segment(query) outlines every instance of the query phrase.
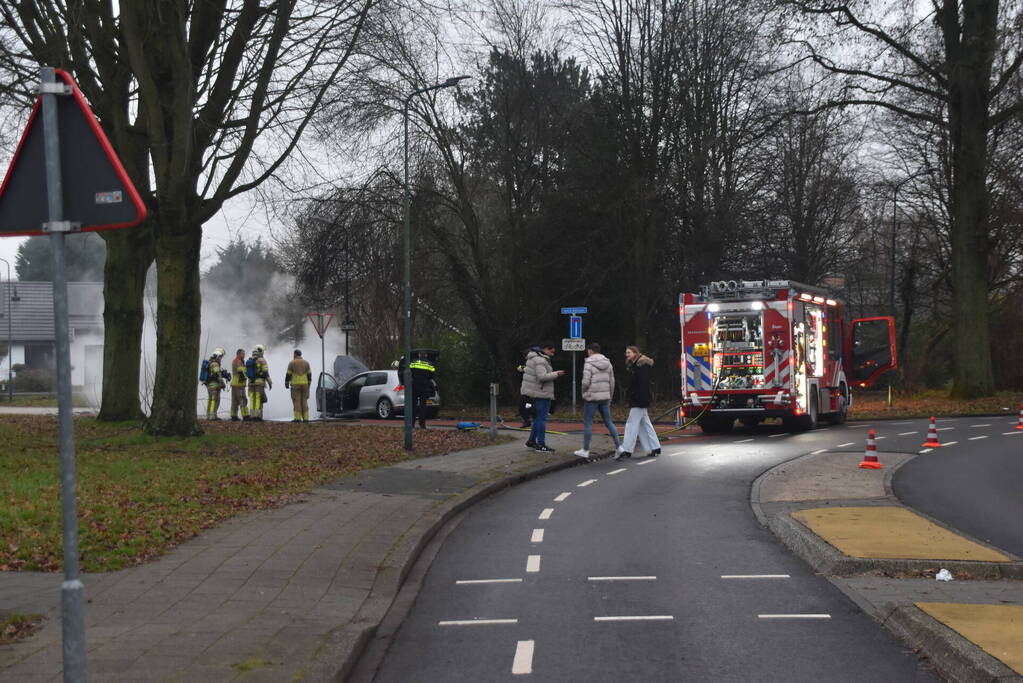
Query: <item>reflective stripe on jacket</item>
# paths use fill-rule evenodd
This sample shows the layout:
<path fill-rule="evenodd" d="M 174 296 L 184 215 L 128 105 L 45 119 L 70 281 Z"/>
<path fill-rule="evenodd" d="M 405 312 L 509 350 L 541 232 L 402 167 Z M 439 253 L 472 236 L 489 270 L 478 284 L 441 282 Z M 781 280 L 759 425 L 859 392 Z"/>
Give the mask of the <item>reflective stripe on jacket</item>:
<path fill-rule="evenodd" d="M 309 363 L 300 357 L 289 362 L 286 373 L 285 382 L 294 385 L 306 385 L 311 383 L 311 368 Z"/>
<path fill-rule="evenodd" d="M 234 387 L 243 387 L 247 385 L 247 380 L 245 360 L 235 357 L 232 362 L 232 376 L 231 385 Z"/>

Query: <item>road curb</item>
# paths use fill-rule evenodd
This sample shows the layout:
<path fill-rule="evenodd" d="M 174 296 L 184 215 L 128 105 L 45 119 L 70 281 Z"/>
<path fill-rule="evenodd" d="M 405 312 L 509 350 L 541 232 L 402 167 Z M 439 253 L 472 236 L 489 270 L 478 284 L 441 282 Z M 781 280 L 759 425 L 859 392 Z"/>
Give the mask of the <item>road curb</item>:
<path fill-rule="evenodd" d="M 958 633 L 925 613 L 913 604 L 890 605 L 887 618 L 882 619 L 883 624 L 907 645 L 924 651 L 940 671 L 950 680 L 960 683 L 977 683 L 1023 681 L 1023 677 Z"/>
<path fill-rule="evenodd" d="M 339 627 L 330 633 L 305 672 L 304 680 L 342 682 L 350 675 L 397 597 L 416 562 L 435 535 L 454 517 L 476 503 L 504 489 L 558 470 L 583 464 L 588 461 L 574 458 L 505 477 L 467 489 L 450 500 L 439 505 L 421 518 L 401 537 L 395 540 L 394 557 L 400 558 L 396 564 L 380 567 L 370 594 L 352 621 Z"/>

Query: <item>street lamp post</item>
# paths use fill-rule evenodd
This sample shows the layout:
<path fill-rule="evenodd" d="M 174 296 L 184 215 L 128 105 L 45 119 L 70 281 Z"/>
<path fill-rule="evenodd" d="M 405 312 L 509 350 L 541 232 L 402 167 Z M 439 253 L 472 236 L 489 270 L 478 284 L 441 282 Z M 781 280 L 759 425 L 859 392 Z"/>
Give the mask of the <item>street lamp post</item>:
<path fill-rule="evenodd" d="M 411 381 L 411 338 L 412 332 L 411 319 L 411 234 L 409 168 L 409 110 L 412 99 L 418 95 L 434 90 L 455 86 L 461 81 L 470 77 L 465 75 L 448 78 L 443 82 L 412 91 L 403 101 L 404 148 L 404 320 L 404 369 L 402 381 L 403 388 L 404 438 L 404 448 L 412 451 L 413 415 Z"/>
<path fill-rule="evenodd" d="M 0 258 L 6 266 L 7 274 L 5 292 L 5 296 L 7 303 L 7 348 L 8 370 L 8 378 L 7 385 L 9 398 L 9 402 L 13 404 L 13 350 L 12 319 L 11 274 L 10 263 L 5 259 Z"/>

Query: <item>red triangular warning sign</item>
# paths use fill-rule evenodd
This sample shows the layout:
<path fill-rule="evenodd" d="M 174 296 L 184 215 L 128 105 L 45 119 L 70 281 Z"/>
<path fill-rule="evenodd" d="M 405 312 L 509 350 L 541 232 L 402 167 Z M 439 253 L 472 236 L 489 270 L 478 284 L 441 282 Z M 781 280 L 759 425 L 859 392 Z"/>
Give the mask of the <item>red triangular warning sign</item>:
<path fill-rule="evenodd" d="M 70 87 L 71 94 L 55 96 L 57 104 L 64 220 L 81 224 L 82 231 L 134 227 L 146 217 L 145 206 L 80 91 L 66 72 L 55 70 L 58 81 Z M 49 220 L 47 204 L 44 147 L 44 136 L 40 95 L 32 111 L 27 125 L 0 189 L 0 236 L 43 234 L 42 225 Z"/>
<path fill-rule="evenodd" d="M 324 335 L 326 330 L 330 325 L 334 316 L 333 313 L 311 312 L 307 314 L 318 336 L 322 338 Z"/>

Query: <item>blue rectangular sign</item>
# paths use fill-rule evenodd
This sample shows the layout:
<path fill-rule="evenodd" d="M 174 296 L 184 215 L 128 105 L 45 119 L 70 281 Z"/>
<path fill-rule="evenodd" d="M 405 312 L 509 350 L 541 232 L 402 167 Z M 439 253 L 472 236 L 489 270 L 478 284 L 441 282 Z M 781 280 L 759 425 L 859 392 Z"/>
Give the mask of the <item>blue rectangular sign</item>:
<path fill-rule="evenodd" d="M 588 307 L 565 307 L 561 309 L 561 313 L 567 315 L 577 315 L 584 314 L 588 313 Z"/>
<path fill-rule="evenodd" d="M 571 315 L 569 322 L 570 323 L 569 330 L 569 338 L 574 339 L 582 338 L 582 318 L 577 315 Z"/>

